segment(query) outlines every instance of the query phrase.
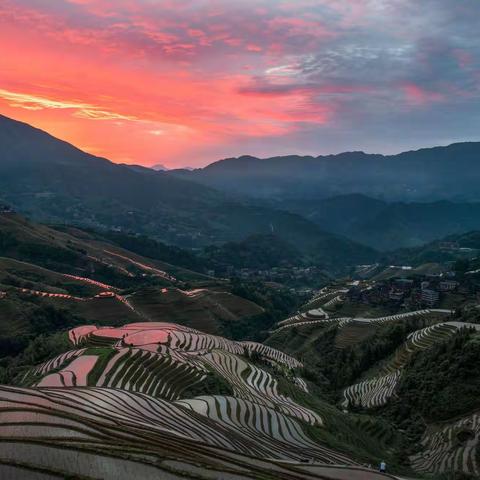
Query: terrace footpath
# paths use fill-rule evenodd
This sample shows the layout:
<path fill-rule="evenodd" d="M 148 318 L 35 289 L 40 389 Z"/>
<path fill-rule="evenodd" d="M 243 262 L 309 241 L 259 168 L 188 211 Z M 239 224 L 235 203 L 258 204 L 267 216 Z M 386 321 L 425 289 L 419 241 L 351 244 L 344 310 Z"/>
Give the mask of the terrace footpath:
<path fill-rule="evenodd" d="M 297 462 L 285 461 L 277 461 L 277 463 L 292 465 L 301 470 L 312 475 L 319 475 L 321 479 L 342 480 L 383 480 L 387 479 L 402 480 L 416 480 L 412 478 L 400 477 L 387 473 L 381 473 L 375 470 L 361 467 L 355 467 L 339 465 L 304 464 L 298 464 Z"/>

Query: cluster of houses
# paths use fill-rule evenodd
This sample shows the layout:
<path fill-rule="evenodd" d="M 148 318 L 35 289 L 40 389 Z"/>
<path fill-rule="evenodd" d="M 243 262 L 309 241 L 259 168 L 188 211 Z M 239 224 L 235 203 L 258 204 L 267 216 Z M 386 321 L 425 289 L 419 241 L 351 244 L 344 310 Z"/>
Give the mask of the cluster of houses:
<path fill-rule="evenodd" d="M 425 307 L 431 308 L 439 305 L 444 293 L 456 291 L 460 286 L 459 282 L 452 278 L 447 278 L 432 276 L 419 276 L 415 278 L 394 278 L 382 281 L 372 282 L 363 282 L 350 288 L 346 295 L 347 300 L 353 303 L 361 303 L 375 305 L 383 305 L 387 304 L 396 305 L 404 305 L 412 308 Z"/>
<path fill-rule="evenodd" d="M 245 280 L 257 280 L 277 282 L 285 284 L 296 283 L 303 283 L 308 284 L 313 280 L 318 279 L 322 274 L 322 270 L 314 266 L 305 267 L 301 266 L 295 266 L 275 267 L 268 269 L 245 268 L 237 269 L 232 266 L 228 266 L 218 270 L 209 270 L 206 272 L 208 275 L 215 276 L 236 277 Z"/>

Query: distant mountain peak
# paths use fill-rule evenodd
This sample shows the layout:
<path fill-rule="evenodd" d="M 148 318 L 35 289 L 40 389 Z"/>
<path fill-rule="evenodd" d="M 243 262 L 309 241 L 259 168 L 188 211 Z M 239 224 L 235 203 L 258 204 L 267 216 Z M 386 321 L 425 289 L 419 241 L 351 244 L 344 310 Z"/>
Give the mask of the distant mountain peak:
<path fill-rule="evenodd" d="M 150 168 L 157 171 L 167 171 L 170 169 L 164 165 L 159 163 L 152 166 Z"/>

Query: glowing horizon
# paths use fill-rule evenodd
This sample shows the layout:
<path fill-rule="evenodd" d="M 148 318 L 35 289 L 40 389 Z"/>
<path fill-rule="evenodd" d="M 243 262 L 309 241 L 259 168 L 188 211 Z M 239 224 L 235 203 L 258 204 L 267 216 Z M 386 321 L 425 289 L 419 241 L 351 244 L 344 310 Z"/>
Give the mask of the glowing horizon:
<path fill-rule="evenodd" d="M 480 81 L 479 48 L 471 39 L 479 23 L 469 1 L 426 0 L 420 8 L 417 1 L 377 0 L 245 0 L 241 2 L 192 0 L 183 2 L 168 0 L 61 0 L 46 3 L 39 0 L 0 0 L 0 38 L 1 44 L 0 113 L 38 127 L 93 154 L 118 162 L 148 165 L 163 164 L 171 168 L 204 165 L 225 157 L 244 155 L 320 154 L 359 149 L 388 153 L 424 146 L 478 138 L 474 127 L 479 111 L 478 98 Z"/>

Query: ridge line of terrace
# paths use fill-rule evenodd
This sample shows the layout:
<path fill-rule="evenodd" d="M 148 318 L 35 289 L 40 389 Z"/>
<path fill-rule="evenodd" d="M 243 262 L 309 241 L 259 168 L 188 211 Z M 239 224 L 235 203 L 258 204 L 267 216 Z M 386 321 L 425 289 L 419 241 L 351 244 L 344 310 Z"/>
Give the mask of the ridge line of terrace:
<path fill-rule="evenodd" d="M 285 324 L 276 329 L 269 331 L 269 334 L 277 333 L 287 328 L 295 327 L 318 324 L 324 324 L 338 322 L 340 327 L 352 322 L 367 323 L 383 323 L 388 321 L 392 321 L 410 317 L 432 314 L 437 314 L 452 315 L 455 311 L 446 309 L 426 309 L 422 310 L 418 310 L 409 312 L 405 312 L 388 316 L 372 318 L 354 317 L 340 317 L 315 320 L 308 320 L 300 322 L 296 322 Z"/>

